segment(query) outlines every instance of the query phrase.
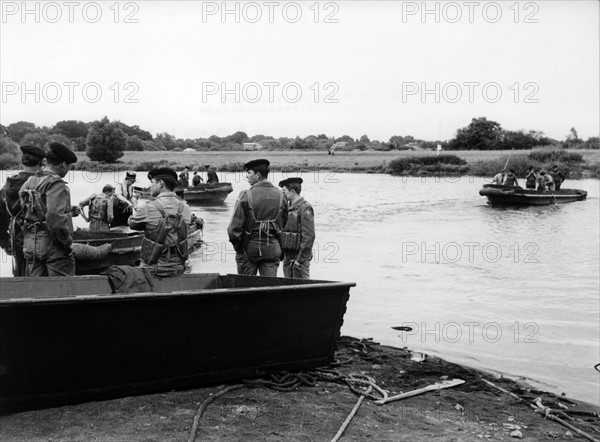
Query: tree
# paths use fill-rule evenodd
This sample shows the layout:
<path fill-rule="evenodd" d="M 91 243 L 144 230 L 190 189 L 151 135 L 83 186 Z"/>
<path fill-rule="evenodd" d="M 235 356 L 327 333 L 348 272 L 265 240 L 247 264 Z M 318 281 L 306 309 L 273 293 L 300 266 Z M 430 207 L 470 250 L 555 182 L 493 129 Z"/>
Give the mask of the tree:
<path fill-rule="evenodd" d="M 31 133 L 39 132 L 39 130 L 34 123 L 23 121 L 19 121 L 19 122 L 8 125 L 6 129 L 8 136 L 15 142 L 19 142 L 26 134 Z"/>
<path fill-rule="evenodd" d="M 67 137 L 72 139 L 82 137 L 87 137 L 88 128 L 88 124 L 81 121 L 71 120 L 64 120 L 56 123 L 51 130 L 52 133 L 56 133 L 61 134 Z"/>
<path fill-rule="evenodd" d="M 24 135 L 19 141 L 19 145 L 34 145 L 42 148 L 48 143 L 49 139 L 49 135 L 45 132 L 31 132 Z"/>
<path fill-rule="evenodd" d="M 566 138 L 567 140 L 575 144 L 578 143 L 582 142 L 583 140 L 580 139 L 576 130 L 573 126 L 570 130 L 570 131 Z"/>
<path fill-rule="evenodd" d="M 145 146 L 143 140 L 142 140 L 136 135 L 132 135 L 134 136 L 127 136 L 126 139 L 126 150 L 129 151 L 143 151 Z"/>
<path fill-rule="evenodd" d="M 18 168 L 20 165 L 20 150 L 18 145 L 11 139 L 7 137 L 0 135 L 0 169 L 9 169 Z"/>
<path fill-rule="evenodd" d="M 488 150 L 501 149 L 503 131 L 501 125 L 494 121 L 488 120 L 485 117 L 473 118 L 468 127 L 458 129 L 456 137 L 450 141 L 449 148 L 456 150 Z"/>
<path fill-rule="evenodd" d="M 246 133 L 241 131 L 238 131 L 233 134 L 224 138 L 223 141 L 231 143 L 242 144 L 248 141 L 249 137 Z"/>
<path fill-rule="evenodd" d="M 92 123 L 89 129 L 87 137 L 87 146 L 86 153 L 92 161 L 104 161 L 108 163 L 112 163 L 116 162 L 118 158 L 122 157 L 126 146 L 126 136 L 116 123 L 111 123 L 106 116 L 102 120 Z"/>
<path fill-rule="evenodd" d="M 361 136 L 359 140 L 361 144 L 362 143 L 365 144 L 370 143 L 370 141 L 369 137 L 365 134 L 366 135 Z"/>

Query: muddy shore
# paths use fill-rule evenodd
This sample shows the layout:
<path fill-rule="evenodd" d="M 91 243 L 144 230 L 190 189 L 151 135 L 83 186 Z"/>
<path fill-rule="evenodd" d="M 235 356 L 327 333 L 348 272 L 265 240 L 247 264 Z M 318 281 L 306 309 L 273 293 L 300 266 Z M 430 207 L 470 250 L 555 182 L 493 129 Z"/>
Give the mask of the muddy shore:
<path fill-rule="evenodd" d="M 532 389 L 524 384 L 458 365 L 434 357 L 416 358 L 408 350 L 383 346 L 369 340 L 341 337 L 333 365 L 318 370 L 274 376 L 249 384 L 237 383 L 96 402 L 12 414 L 0 417 L 0 441 L 188 441 L 193 434 L 196 441 L 331 441 L 368 387 L 368 378 L 390 396 L 419 389 L 445 380 L 460 379 L 466 382 L 454 387 L 432 391 L 382 405 L 374 404 L 382 395 L 375 390 L 363 400 L 339 440 L 344 441 L 416 441 L 425 440 L 448 441 L 511 440 L 539 441 L 553 440 L 600 440 L 600 419 L 598 407 Z M 548 418 L 531 404 L 541 397 L 540 405 L 552 409 Z M 566 424 L 555 421 L 555 416 Z"/>

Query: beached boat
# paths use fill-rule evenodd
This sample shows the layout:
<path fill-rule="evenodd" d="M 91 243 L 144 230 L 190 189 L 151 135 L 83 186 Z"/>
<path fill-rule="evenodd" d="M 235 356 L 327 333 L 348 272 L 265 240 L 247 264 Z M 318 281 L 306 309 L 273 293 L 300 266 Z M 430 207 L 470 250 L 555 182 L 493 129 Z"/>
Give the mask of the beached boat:
<path fill-rule="evenodd" d="M 108 276 L 88 276 L 33 278 L 0 278 L 0 412 L 38 408 L 212 384 L 237 379 L 249 378 L 269 372 L 310 369 L 332 362 L 352 283 L 216 274 L 188 274 L 177 277 L 153 279 L 149 293 L 112 294 Z"/>
<path fill-rule="evenodd" d="M 98 274 L 112 265 L 135 265 L 136 261 L 140 259 L 140 252 L 144 233 L 131 230 L 127 227 L 114 228 L 109 231 L 92 231 L 88 229 L 76 229 L 73 234 L 74 239 L 73 248 L 76 260 L 76 275 L 91 275 Z M 196 225 L 192 225 L 189 230 L 188 245 L 190 253 L 200 248 L 202 244 L 202 230 L 198 229 Z"/>
<path fill-rule="evenodd" d="M 492 184 L 487 184 L 478 192 L 482 196 L 486 196 L 488 200 L 488 204 L 495 206 L 500 205 L 546 205 L 566 203 L 577 201 L 585 200 L 587 195 L 587 191 L 576 189 L 563 189 L 556 191 L 548 192 L 526 189 L 516 186 L 511 186 Z"/>
<path fill-rule="evenodd" d="M 222 204 L 228 196 L 233 190 L 231 183 L 227 182 L 220 182 L 222 183 L 204 184 L 200 184 L 197 186 L 191 186 L 184 189 L 184 199 L 191 204 Z M 140 198 L 150 198 L 150 192 L 149 188 L 134 187 Z"/>

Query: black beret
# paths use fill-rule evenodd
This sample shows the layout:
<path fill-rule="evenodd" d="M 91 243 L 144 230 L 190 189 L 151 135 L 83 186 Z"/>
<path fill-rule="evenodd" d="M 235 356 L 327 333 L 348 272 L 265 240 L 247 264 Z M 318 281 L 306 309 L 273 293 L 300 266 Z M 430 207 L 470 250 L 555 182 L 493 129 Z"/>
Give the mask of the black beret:
<path fill-rule="evenodd" d="M 128 179 L 136 179 L 136 173 L 134 172 L 127 171 L 126 174 L 125 178 Z"/>
<path fill-rule="evenodd" d="M 303 179 L 298 177 L 292 177 L 287 179 L 288 184 L 301 184 L 303 183 Z"/>
<path fill-rule="evenodd" d="M 77 157 L 75 153 L 70 149 L 64 145 L 60 143 L 56 142 L 51 142 L 49 145 L 49 150 L 46 156 L 50 159 L 56 159 L 63 162 L 70 164 L 77 162 Z"/>
<path fill-rule="evenodd" d="M 280 181 L 278 185 L 280 186 L 278 187 L 283 187 L 287 185 L 289 182 L 289 180 L 287 179 Z"/>
<path fill-rule="evenodd" d="M 45 158 L 46 154 L 45 150 L 37 146 L 33 145 L 22 145 L 24 146 L 20 146 L 21 151 L 26 154 L 32 155 L 41 158 Z"/>
<path fill-rule="evenodd" d="M 173 169 L 169 168 L 156 168 L 154 169 L 148 173 L 148 178 L 149 180 L 156 179 L 171 178 L 176 181 L 177 181 L 177 174 Z"/>
<path fill-rule="evenodd" d="M 268 160 L 264 159 L 258 159 L 247 162 L 244 166 L 244 169 L 249 170 L 255 170 L 259 169 L 258 171 L 264 170 L 268 170 L 270 163 Z"/>

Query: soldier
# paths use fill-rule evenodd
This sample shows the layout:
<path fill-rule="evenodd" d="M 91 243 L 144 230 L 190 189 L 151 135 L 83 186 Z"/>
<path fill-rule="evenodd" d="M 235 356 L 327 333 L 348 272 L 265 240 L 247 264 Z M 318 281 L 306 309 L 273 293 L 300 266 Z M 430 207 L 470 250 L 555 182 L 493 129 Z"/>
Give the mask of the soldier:
<path fill-rule="evenodd" d="M 549 173 L 552 177 L 555 185 L 555 190 L 560 190 L 562 182 L 565 180 L 566 176 L 563 172 L 559 170 L 557 165 L 553 165 Z"/>
<path fill-rule="evenodd" d="M 494 176 L 492 180 L 492 184 L 503 184 L 505 177 L 506 173 L 506 169 L 504 168 Z"/>
<path fill-rule="evenodd" d="M 210 184 L 219 183 L 218 175 L 217 174 L 215 170 L 208 165 L 203 166 L 206 168 L 207 174 L 207 184 Z"/>
<path fill-rule="evenodd" d="M 148 178 L 151 182 L 150 193 L 155 199 L 149 201 L 129 219 L 129 227 L 134 230 L 144 230 L 145 234 L 142 244 L 140 267 L 150 268 L 151 273 L 161 277 L 176 276 L 183 273 L 188 256 L 188 246 L 187 242 L 188 230 L 191 219 L 191 212 L 187 203 L 177 197 L 174 191 L 177 181 L 177 173 L 171 168 L 157 168 L 148 173 Z"/>
<path fill-rule="evenodd" d="M 192 185 L 195 187 L 197 187 L 203 180 L 201 176 L 199 175 L 197 170 L 194 170 L 192 180 Z"/>
<path fill-rule="evenodd" d="M 7 178 L 6 183 L 0 192 L 0 236 L 0 246 L 13 256 L 13 276 L 18 277 L 25 276 L 26 263 L 23 251 L 23 242 L 24 234 L 22 229 L 23 219 L 19 197 L 19 191 L 26 180 L 32 176 L 41 169 L 46 153 L 42 148 L 31 145 L 25 145 L 20 147 L 23 154 L 21 160 L 24 169 L 15 175 Z"/>
<path fill-rule="evenodd" d="M 71 206 L 70 193 L 66 182 L 62 180 L 67 174 L 71 167 L 77 160 L 76 155 L 67 147 L 60 143 L 52 142 L 46 155 L 47 163 L 47 170 L 40 170 L 27 180 L 20 190 L 19 194 L 24 221 L 24 254 L 26 261 L 26 275 L 34 277 L 49 276 L 73 276 L 75 272 L 75 260 L 71 247 L 73 239 L 73 231 L 72 216 L 77 216 L 80 212 L 78 208 Z"/>
<path fill-rule="evenodd" d="M 189 168 L 186 166 L 183 171 L 179 174 L 179 180 L 181 187 L 185 188 L 189 187 Z"/>
<path fill-rule="evenodd" d="M 267 180 L 269 172 L 269 160 L 259 159 L 245 163 L 246 177 L 252 188 L 240 192 L 227 230 L 229 238 L 236 252 L 236 259 L 238 274 L 255 275 L 259 272 L 261 276 L 276 276 L 281 254 L 280 234 L 287 221 L 288 213 L 287 204 L 284 193 Z"/>
<path fill-rule="evenodd" d="M 526 186 L 527 189 L 535 190 L 536 186 L 537 176 L 536 172 L 533 167 L 534 166 L 530 166 L 525 172 Z"/>
<path fill-rule="evenodd" d="M 304 198 L 300 196 L 301 190 L 302 178 L 290 178 L 280 182 L 279 185 L 282 189 L 289 203 L 289 212 L 287 222 L 282 234 L 282 249 L 284 254 L 283 265 L 284 276 L 287 278 L 294 278 L 309 279 L 309 268 L 312 257 L 312 248 L 315 240 L 314 211 L 312 207 Z"/>
<path fill-rule="evenodd" d="M 518 180 L 514 169 L 510 169 L 506 176 L 505 176 L 503 184 L 509 186 L 518 186 Z"/>
<path fill-rule="evenodd" d="M 93 194 L 89 197 L 79 203 L 79 207 L 83 214 L 82 208 L 89 205 L 89 214 L 90 230 L 95 231 L 106 231 L 110 230 L 110 223 L 112 222 L 114 215 L 114 193 L 115 189 L 112 185 L 108 184 L 102 188 L 102 194 Z"/>
<path fill-rule="evenodd" d="M 133 185 L 136 181 L 136 173 L 128 171 L 125 176 L 123 183 L 119 183 L 116 189 L 115 196 L 129 207 L 137 210 L 138 199 L 134 191 Z"/>
<path fill-rule="evenodd" d="M 538 186 L 537 190 L 540 191 L 540 190 L 545 192 L 548 191 L 555 191 L 555 184 L 553 179 L 552 176 L 544 171 L 541 171 L 538 180 Z"/>

